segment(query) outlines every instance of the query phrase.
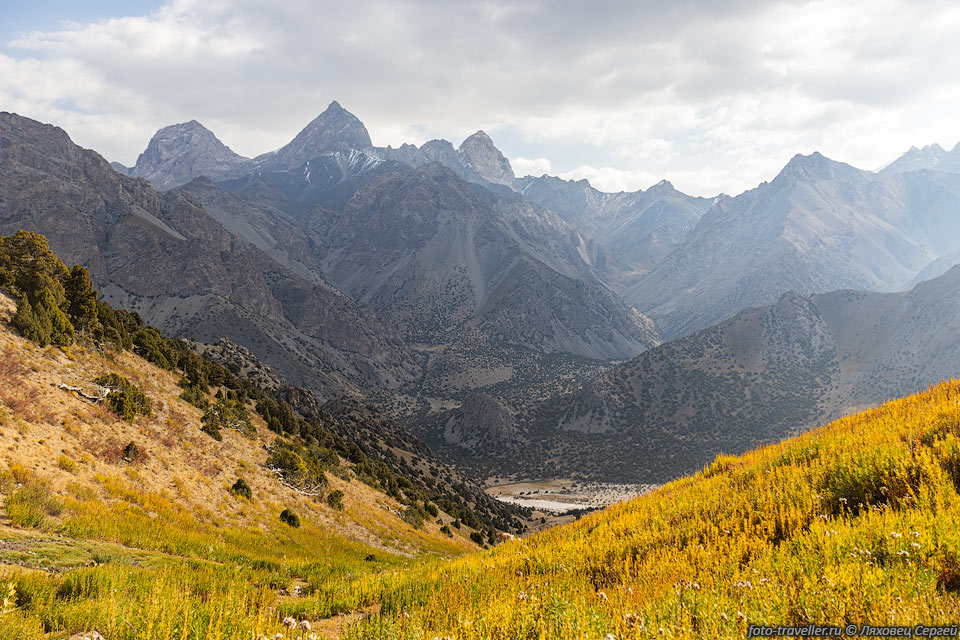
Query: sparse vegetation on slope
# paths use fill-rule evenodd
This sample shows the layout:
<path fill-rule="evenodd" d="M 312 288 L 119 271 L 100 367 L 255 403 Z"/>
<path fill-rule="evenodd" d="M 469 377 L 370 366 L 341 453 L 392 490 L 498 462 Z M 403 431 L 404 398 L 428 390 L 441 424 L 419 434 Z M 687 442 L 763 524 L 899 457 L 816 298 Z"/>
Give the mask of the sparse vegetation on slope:
<path fill-rule="evenodd" d="M 461 640 L 493 638 L 744 638 L 747 624 L 867 623 L 908 625 L 956 623 L 960 600 L 960 390 L 954 380 L 921 393 L 839 421 L 808 434 L 737 457 L 721 456 L 700 474 L 668 484 L 656 492 L 537 536 L 504 544 L 493 551 L 384 580 L 381 613 L 351 630 L 350 639 L 455 637 Z"/>
<path fill-rule="evenodd" d="M 223 640 L 281 631 L 285 616 L 318 621 L 375 604 L 379 572 L 415 566 L 423 557 L 450 557 L 474 549 L 467 529 L 452 538 L 440 528 L 456 516 L 437 513 L 438 518 L 415 529 L 400 517 L 405 505 L 423 503 L 418 484 L 377 461 L 378 483 L 358 481 L 373 463 L 356 445 L 297 415 L 286 402 L 198 356 L 179 341 L 167 339 L 136 316 L 97 302 L 99 334 L 78 323 L 70 348 L 47 346 L 3 328 L 23 302 L 0 294 L 0 585 L 3 589 L 2 638 L 31 640 L 95 630 L 112 640 L 172 638 Z M 280 482 L 270 467 L 271 450 L 294 451 L 308 473 L 304 487 Z M 273 407 L 281 434 L 272 432 L 260 414 Z M 392 478 L 401 502 L 374 487 Z M 210 439 L 201 429 L 212 423 L 219 429 L 220 440 Z M 51 257 L 37 236 L 37 257 Z M 190 403 L 180 396 L 191 389 Z"/>
<path fill-rule="evenodd" d="M 3 640 L 36 640 L 94 630 L 113 640 L 180 638 L 225 640 L 281 631 L 287 614 L 316 621 L 373 604 L 374 592 L 356 583 L 363 576 L 416 565 L 422 557 L 450 557 L 474 548 L 464 533 L 451 540 L 436 523 L 416 531 L 395 514 L 403 505 L 362 483 L 332 475 L 326 480 L 342 500 L 342 511 L 280 484 L 267 469 L 268 446 L 278 437 L 253 413 L 254 438 L 225 428 L 222 441 L 213 441 L 200 431 L 203 412 L 178 398 L 180 374 L 158 369 L 128 352 L 97 352 L 77 344 L 68 351 L 52 347 L 40 348 L 0 327 L 0 582 L 6 602 L 0 623 Z M 81 395 L 104 370 L 137 386 L 154 401 L 152 414 L 130 421 Z M 2 296 L 0 316 L 12 317 L 14 304 Z M 345 477 L 356 476 L 342 461 Z M 277 516 L 286 508 L 289 516 L 283 521 Z"/>

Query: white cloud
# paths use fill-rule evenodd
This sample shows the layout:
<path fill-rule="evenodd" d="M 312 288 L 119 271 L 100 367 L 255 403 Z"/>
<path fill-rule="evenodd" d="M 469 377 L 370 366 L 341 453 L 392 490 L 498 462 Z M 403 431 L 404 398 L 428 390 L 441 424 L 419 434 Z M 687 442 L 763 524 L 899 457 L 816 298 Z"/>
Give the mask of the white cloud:
<path fill-rule="evenodd" d="M 542 157 L 533 159 L 530 159 L 520 156 L 509 160 L 516 176 L 525 176 L 530 175 L 539 177 L 539 176 L 552 174 L 552 164 L 550 160 Z"/>
<path fill-rule="evenodd" d="M 745 0 L 609 2 L 593 5 L 567 0 L 544 3 L 533 0 L 452 3 L 439 0 L 356 0 L 348 4 L 307 0 L 176 0 L 152 14 L 29 34 L 0 49 L 0 108 L 64 126 L 77 142 L 130 165 L 157 127 L 196 118 L 236 151 L 252 156 L 282 145 L 335 98 L 365 121 L 376 144 L 420 143 L 436 136 L 458 141 L 478 129 L 511 133 L 501 145 L 521 173 L 546 171 L 589 178 L 603 189 L 635 189 L 668 178 L 679 188 L 698 194 L 735 193 L 773 177 L 794 153 L 816 151 L 866 168 L 882 165 L 910 146 L 937 142 L 951 149 L 960 135 L 954 114 L 960 97 L 960 49 L 954 43 L 960 27 L 960 9 L 947 1 L 878 0 L 866 6 L 862 2 L 792 1 L 756 3 Z"/>

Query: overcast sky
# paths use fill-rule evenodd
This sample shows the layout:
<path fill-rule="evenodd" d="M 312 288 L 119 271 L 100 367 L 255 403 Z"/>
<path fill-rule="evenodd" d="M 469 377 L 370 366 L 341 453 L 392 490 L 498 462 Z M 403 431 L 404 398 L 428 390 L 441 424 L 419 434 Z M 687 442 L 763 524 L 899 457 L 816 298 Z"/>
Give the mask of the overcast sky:
<path fill-rule="evenodd" d="M 0 108 L 64 127 L 78 143 L 130 166 L 158 127 L 197 118 L 237 152 L 250 157 L 283 145 L 335 98 L 367 125 L 375 145 L 419 144 L 437 136 L 458 143 L 476 129 L 485 129 L 513 164 L 517 175 L 549 173 L 569 178 L 587 177 L 602 190 L 646 188 L 663 178 L 696 195 L 736 194 L 774 176 L 793 154 L 815 151 L 869 170 L 885 164 L 910 147 L 937 142 L 950 150 L 960 139 L 960 5 L 950 1 L 789 2 L 648 0 L 619 2 L 318 0 L 111 0 L 93 1 L 41 0 L 7 7 L 0 31 Z"/>

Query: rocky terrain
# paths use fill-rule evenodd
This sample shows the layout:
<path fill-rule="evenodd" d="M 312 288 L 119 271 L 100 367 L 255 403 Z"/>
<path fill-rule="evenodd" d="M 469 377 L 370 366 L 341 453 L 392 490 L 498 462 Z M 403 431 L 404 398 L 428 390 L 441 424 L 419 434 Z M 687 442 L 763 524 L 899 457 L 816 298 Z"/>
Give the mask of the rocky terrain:
<path fill-rule="evenodd" d="M 960 315 L 960 269 L 958 265 L 942 276 L 905 293 L 872 293 L 847 290 L 809 296 L 788 293 L 772 306 L 746 310 L 726 322 L 650 350 L 587 381 L 580 390 L 546 400 L 531 413 L 514 417 L 514 431 L 531 444 L 515 447 L 523 461 L 491 465 L 488 459 L 471 461 L 469 448 L 460 453 L 468 463 L 489 470 L 516 473 L 523 467 L 531 477 L 579 477 L 654 483 L 701 467 L 721 452 L 738 454 L 763 442 L 775 441 L 842 416 L 955 376 L 960 366 L 960 346 L 955 339 Z"/>
<path fill-rule="evenodd" d="M 282 264 L 239 234 L 233 234 L 193 196 L 179 189 L 159 194 L 145 180 L 124 177 L 112 169 L 97 153 L 77 147 L 62 130 L 10 114 L 1 114 L 0 127 L 0 233 L 27 229 L 43 233 L 59 256 L 67 262 L 85 264 L 108 302 L 136 311 L 169 333 L 211 343 L 226 337 L 248 348 L 292 383 L 306 384 L 324 395 L 338 395 L 351 388 L 394 387 L 414 377 L 419 368 L 399 342 L 394 331 L 315 274 L 305 279 L 293 263 Z M 225 208 L 218 215 L 229 216 L 231 212 Z"/>
<path fill-rule="evenodd" d="M 305 407 L 348 394 L 360 394 L 411 426 L 430 447 L 476 473 L 610 478 L 650 482 L 696 467 L 720 449 L 737 450 L 796 431 L 851 408 L 914 390 L 936 378 L 940 369 L 921 368 L 914 352 L 877 338 L 870 372 L 900 371 L 886 382 L 869 385 L 835 341 L 846 331 L 827 319 L 827 299 L 809 295 L 840 289 L 895 291 L 948 271 L 960 249 L 960 175 L 949 172 L 951 153 L 932 147 L 910 152 L 880 173 L 871 173 L 816 155 L 795 157 L 774 180 L 736 197 L 692 198 L 662 182 L 644 191 L 604 194 L 583 181 L 514 176 L 509 162 L 481 130 L 456 147 L 442 139 L 396 149 L 373 147 L 363 122 L 334 102 L 282 149 L 253 159 L 239 158 L 196 122 L 159 131 L 131 173 L 146 172 L 162 192 L 71 143 L 63 132 L 10 114 L 4 115 L 0 232 L 25 227 L 44 232 L 67 260 L 87 265 L 109 301 L 139 312 L 167 331 L 220 347 L 205 348 L 242 368 L 252 358 L 275 374 L 274 387 L 301 386 L 317 396 L 298 398 Z M 872 314 L 894 324 L 905 318 L 878 312 Z M 914 317 L 910 332 L 928 330 Z"/>
<path fill-rule="evenodd" d="M 132 169 L 127 170 L 121 165 L 113 169 L 133 176 L 147 179 L 159 191 L 167 190 L 184 184 L 199 176 L 220 180 L 242 174 L 253 170 L 254 162 L 235 153 L 220 141 L 215 135 L 195 120 L 162 128 L 152 138 Z"/>

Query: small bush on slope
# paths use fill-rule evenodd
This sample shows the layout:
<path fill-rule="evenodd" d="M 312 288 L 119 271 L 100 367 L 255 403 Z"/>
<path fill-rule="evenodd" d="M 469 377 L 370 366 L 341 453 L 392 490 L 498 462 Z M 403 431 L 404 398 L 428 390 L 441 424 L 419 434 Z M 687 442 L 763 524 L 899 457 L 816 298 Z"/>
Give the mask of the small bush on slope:
<path fill-rule="evenodd" d="M 110 390 L 106 398 L 111 411 L 128 421 L 133 421 L 137 415 L 151 416 L 152 408 L 152 402 L 141 389 L 125 378 L 114 373 L 99 376 L 94 382 Z"/>

